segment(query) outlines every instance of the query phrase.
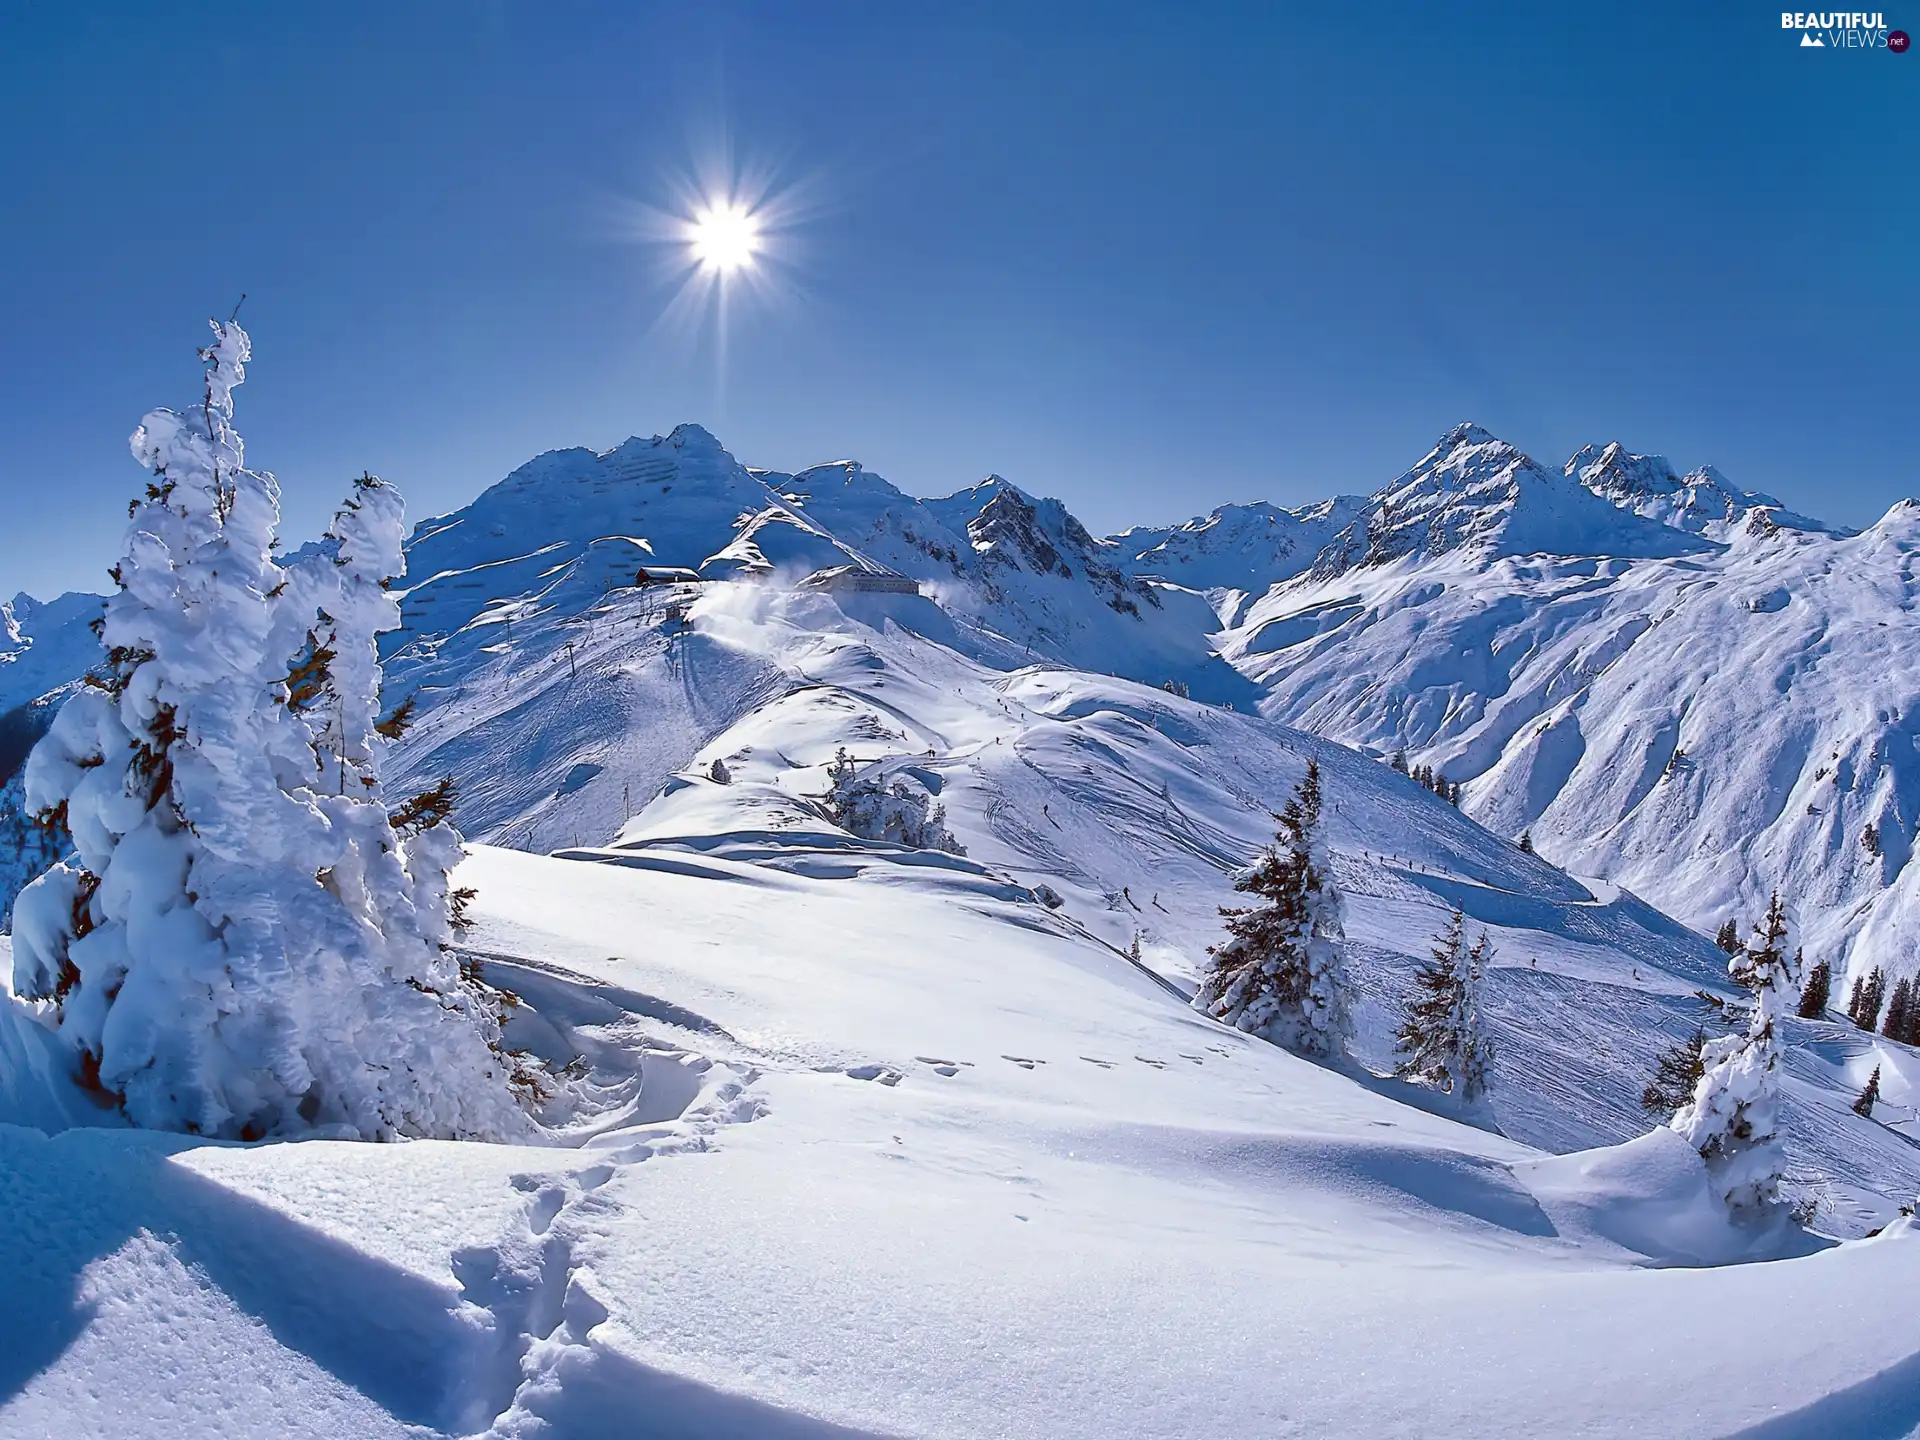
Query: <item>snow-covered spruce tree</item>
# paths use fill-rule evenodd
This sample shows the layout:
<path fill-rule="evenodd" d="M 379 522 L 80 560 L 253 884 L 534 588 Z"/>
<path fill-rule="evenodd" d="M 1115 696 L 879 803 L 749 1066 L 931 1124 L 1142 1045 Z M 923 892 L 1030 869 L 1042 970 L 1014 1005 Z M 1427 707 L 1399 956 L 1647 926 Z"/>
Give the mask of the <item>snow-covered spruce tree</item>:
<path fill-rule="evenodd" d="M 1769 1206 L 1776 1201 L 1785 1158 L 1778 1128 L 1782 1050 L 1779 1029 L 1795 991 L 1788 942 L 1791 925 L 1777 891 L 1747 946 L 1728 963 L 1731 976 L 1755 996 L 1745 1033 L 1710 1040 L 1701 1052 L 1704 1071 L 1689 1102 L 1676 1113 L 1670 1126 L 1694 1145 L 1706 1160 L 1717 1189 L 1736 1213 Z"/>
<path fill-rule="evenodd" d="M 1680 1108 L 1689 1102 L 1704 1071 L 1702 1052 L 1708 1038 L 1703 1027 L 1698 1026 L 1692 1034 L 1661 1053 L 1657 1059 L 1654 1077 L 1643 1090 L 1641 1104 L 1646 1113 L 1659 1115 L 1665 1124 Z"/>
<path fill-rule="evenodd" d="M 27 763 L 28 802 L 49 820 L 67 823 L 78 853 L 29 885 L 15 912 L 14 985 L 70 1047 L 82 1081 L 116 1102 L 136 1125 L 243 1139 L 330 1126 L 367 1137 L 520 1134 L 527 1125 L 485 1040 L 457 999 L 393 960 L 355 872 L 376 864 L 379 852 L 322 805 L 314 783 L 324 769 L 308 720 L 291 704 L 286 675 L 306 619 L 294 579 L 272 559 L 279 493 L 271 475 L 246 469 L 231 402 L 251 351 L 246 333 L 233 322 L 215 324 L 202 403 L 184 412 L 151 411 L 131 440 L 155 478 L 136 505 L 99 630 L 108 655 L 103 679 L 70 698 Z"/>
<path fill-rule="evenodd" d="M 1797 1012 L 1800 1018 L 1817 1020 L 1824 1017 L 1830 1000 L 1831 990 L 1831 971 L 1828 962 L 1822 958 L 1812 967 L 1802 992 Z"/>
<path fill-rule="evenodd" d="M 1485 931 L 1470 949 L 1465 943 L 1463 914 L 1456 909 L 1430 950 L 1431 959 L 1416 973 L 1416 993 L 1398 1035 L 1399 1073 L 1457 1095 L 1471 1104 L 1486 1092 L 1493 1051 L 1484 1029 L 1481 1001 L 1482 980 L 1493 953 Z"/>
<path fill-rule="evenodd" d="M 1318 764 L 1310 760 L 1305 776 L 1281 813 L 1275 841 L 1252 868 L 1236 881 L 1236 889 L 1260 898 L 1259 906 L 1221 908 L 1230 939 L 1211 949 L 1212 963 L 1192 1003 L 1196 1008 L 1232 1026 L 1314 1059 L 1341 1057 L 1351 1033 L 1345 976 L 1342 904 L 1319 833 L 1322 792 Z"/>
<path fill-rule="evenodd" d="M 1855 1113 L 1865 1118 L 1872 1118 L 1874 1106 L 1879 1098 L 1881 1067 L 1877 1064 L 1867 1084 L 1853 1103 L 1852 1108 Z"/>
<path fill-rule="evenodd" d="M 1730 916 L 1723 923 L 1716 934 L 1715 943 L 1718 948 L 1730 955 L 1738 953 L 1741 947 L 1738 920 Z"/>
<path fill-rule="evenodd" d="M 922 786 L 902 776 L 885 785 L 870 768 L 864 775 L 842 746 L 827 767 L 829 790 L 821 801 L 829 820 L 857 837 L 964 856 L 965 847 L 944 824 L 944 810 Z"/>
<path fill-rule="evenodd" d="M 380 774 L 389 745 L 406 728 L 413 706 L 411 698 L 381 720 L 378 636 L 399 627 L 402 615 L 390 587 L 404 572 L 404 502 L 395 487 L 364 473 L 329 527 L 330 552 L 305 557 L 289 584 L 288 607 L 295 619 L 313 618 L 289 687 L 289 704 L 303 715 L 313 740 L 316 802 L 348 844 L 346 856 L 322 877 L 323 883 L 378 931 L 385 981 L 428 996 L 478 1035 L 486 1054 L 465 1043 L 450 1049 L 439 1080 L 452 1098 L 482 1096 L 497 1102 L 500 1074 L 523 1104 L 544 1095 L 548 1080 L 535 1060 L 504 1048 L 499 1034 L 516 997 L 487 985 L 453 956 L 451 941 L 473 891 L 454 888 L 451 873 L 464 856 L 463 842 L 451 822 L 455 796 L 450 778 L 394 805 L 384 793 Z M 523 1122 L 515 1115 L 503 1117 L 510 1128 Z M 472 1128 L 455 1116 L 456 1129 Z"/>

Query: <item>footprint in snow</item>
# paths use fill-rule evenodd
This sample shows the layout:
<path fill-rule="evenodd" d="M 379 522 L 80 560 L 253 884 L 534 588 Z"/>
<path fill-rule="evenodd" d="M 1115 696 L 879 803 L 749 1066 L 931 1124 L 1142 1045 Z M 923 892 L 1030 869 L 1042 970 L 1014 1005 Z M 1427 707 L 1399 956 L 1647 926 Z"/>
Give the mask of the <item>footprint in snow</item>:
<path fill-rule="evenodd" d="M 1089 1063 L 1091 1063 L 1104 1069 L 1113 1069 L 1113 1062 L 1083 1055 L 1078 1057 Z"/>
<path fill-rule="evenodd" d="M 961 1065 L 971 1066 L 972 1062 L 956 1062 L 936 1057 L 916 1056 L 916 1060 L 931 1067 L 936 1073 L 946 1077 L 950 1077 L 956 1074 Z"/>
<path fill-rule="evenodd" d="M 1002 1058 L 1028 1070 L 1034 1069 L 1037 1065 L 1047 1063 L 1044 1059 L 1035 1059 L 1010 1055 L 1003 1055 Z"/>
<path fill-rule="evenodd" d="M 1134 1058 L 1141 1063 L 1151 1066 L 1157 1069 L 1162 1069 L 1166 1068 L 1166 1062 L 1162 1060 L 1136 1055 Z"/>
<path fill-rule="evenodd" d="M 876 1081 L 887 1086 L 897 1085 L 904 1077 L 903 1073 L 890 1066 L 878 1064 L 869 1064 L 847 1068 L 844 1072 L 848 1077 L 864 1081 Z"/>
<path fill-rule="evenodd" d="M 1179 1058 L 1184 1059 L 1196 1064 L 1203 1064 L 1205 1060 L 1200 1056 L 1179 1052 Z"/>

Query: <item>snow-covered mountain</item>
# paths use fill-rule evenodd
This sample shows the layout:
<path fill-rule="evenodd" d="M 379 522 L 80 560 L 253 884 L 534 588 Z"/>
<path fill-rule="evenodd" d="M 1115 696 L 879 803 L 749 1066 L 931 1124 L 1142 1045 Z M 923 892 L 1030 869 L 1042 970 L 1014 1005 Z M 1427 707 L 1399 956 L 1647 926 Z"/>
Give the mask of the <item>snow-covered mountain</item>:
<path fill-rule="evenodd" d="M 1159 576 L 1191 588 L 1240 595 L 1257 594 L 1306 570 L 1339 532 L 1356 518 L 1365 503 L 1360 497 L 1344 496 L 1290 511 L 1264 502 L 1219 507 L 1208 515 L 1171 526 L 1132 528 L 1112 538 L 1127 556 L 1123 567 L 1135 574 Z"/>
<path fill-rule="evenodd" d="M 746 469 L 700 426 L 684 425 L 665 437 L 632 439 L 604 454 L 572 449 L 539 456 L 460 511 L 420 523 L 408 550 L 407 636 L 450 636 L 484 613 L 503 623 L 521 606 L 580 608 L 650 565 L 692 567 L 708 580 L 757 575 L 795 581 L 813 571 L 845 565 L 915 578 L 960 628 L 954 643 L 996 663 L 1039 657 L 1156 684 L 1174 679 L 1200 698 L 1251 704 L 1258 694 L 1213 651 L 1214 613 L 1198 595 L 1124 572 L 1120 547 L 1095 539 L 1058 501 L 1034 499 L 997 476 L 945 500 L 918 500 L 850 461 L 818 466 L 795 475 Z"/>
<path fill-rule="evenodd" d="M 0 715 L 64 686 L 100 662 L 100 645 L 91 627 L 101 610 L 102 596 L 71 591 L 45 603 L 21 593 L 0 605 Z"/>
<path fill-rule="evenodd" d="M 1619 507 L 1682 530 L 1724 541 L 1743 526 L 1786 526 L 1802 530 L 1825 531 L 1835 528 L 1788 510 L 1772 497 L 1738 489 L 1710 464 L 1680 476 L 1663 456 L 1630 454 L 1618 441 L 1603 446 L 1587 445 L 1568 460 L 1563 472 Z"/>
<path fill-rule="evenodd" d="M 1266 714 L 1383 754 L 1400 749 L 1466 783 L 1465 808 L 1503 834 L 1530 832 L 1543 854 L 1631 887 L 1694 925 L 1709 929 L 1779 888 L 1800 910 L 1809 949 L 1839 967 L 1911 969 L 1920 925 L 1909 858 L 1920 809 L 1920 639 L 1912 625 L 1920 507 L 1906 501 L 1857 536 L 1801 524 L 1752 495 L 1712 525 L 1687 505 L 1650 505 L 1644 476 L 1671 469 L 1608 446 L 1606 458 L 1554 475 L 1476 429 L 1460 428 L 1395 484 L 1300 576 L 1253 601 L 1222 639 L 1224 652 L 1267 692 Z M 1664 495 L 1700 495 L 1705 482 Z"/>
<path fill-rule="evenodd" d="M 1059 502 L 1031 497 L 998 476 L 943 500 L 916 498 L 850 460 L 790 473 L 744 467 L 705 430 L 691 425 L 604 451 L 560 450 L 538 457 L 459 511 L 420 523 L 410 546 L 405 631 L 394 637 L 390 684 L 429 696 L 460 685 L 535 617 L 560 613 L 580 627 L 644 565 L 690 567 L 709 579 L 762 575 L 786 584 L 832 566 L 898 573 L 920 582 L 913 624 L 974 661 L 1002 670 L 1040 661 L 1179 688 L 1383 754 L 1400 749 L 1466 783 L 1466 810 L 1508 836 L 1528 830 L 1546 855 L 1632 888 L 1699 929 L 1754 909 L 1776 885 L 1797 905 L 1812 948 L 1845 968 L 1910 968 L 1920 930 L 1910 858 L 1920 804 L 1912 630 L 1914 509 L 1903 505 L 1862 535 L 1826 528 L 1703 467 L 1683 476 L 1661 457 L 1590 445 L 1555 471 L 1474 425 L 1457 426 L 1403 475 L 1374 493 L 1288 511 L 1264 504 L 1225 506 L 1195 521 L 1096 539 Z M 1 695 L 27 698 L 71 677 L 86 663 L 88 596 L 37 607 L 23 597 L 8 608 Z M 531 696 L 496 686 L 481 728 L 434 741 L 479 752 L 502 741 Z M 705 699 L 686 707 L 691 741 L 737 716 Z M 638 678 L 621 714 L 640 729 L 663 705 Z M 486 834 L 511 811 L 488 808 L 489 779 L 469 793 Z M 696 670 L 675 685 L 695 694 L 730 693 Z M 752 663 L 719 651 L 702 659 L 731 675 Z"/>

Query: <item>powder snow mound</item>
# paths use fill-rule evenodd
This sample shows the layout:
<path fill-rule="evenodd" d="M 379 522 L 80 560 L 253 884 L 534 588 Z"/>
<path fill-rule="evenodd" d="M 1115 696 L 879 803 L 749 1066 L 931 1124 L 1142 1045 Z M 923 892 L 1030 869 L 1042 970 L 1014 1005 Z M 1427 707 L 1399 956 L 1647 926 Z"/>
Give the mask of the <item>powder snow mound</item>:
<path fill-rule="evenodd" d="M 1818 1251 L 1826 1244 L 1791 1225 L 1783 1209 L 1754 1224 L 1732 1223 L 1725 1205 L 1709 1182 L 1708 1168 L 1695 1148 L 1670 1128 L 1662 1126 L 1627 1142 L 1514 1165 L 1514 1174 L 1552 1218 L 1556 1231 L 1564 1237 L 1615 1245 L 1654 1264 L 1683 1266 L 1722 1265 Z"/>

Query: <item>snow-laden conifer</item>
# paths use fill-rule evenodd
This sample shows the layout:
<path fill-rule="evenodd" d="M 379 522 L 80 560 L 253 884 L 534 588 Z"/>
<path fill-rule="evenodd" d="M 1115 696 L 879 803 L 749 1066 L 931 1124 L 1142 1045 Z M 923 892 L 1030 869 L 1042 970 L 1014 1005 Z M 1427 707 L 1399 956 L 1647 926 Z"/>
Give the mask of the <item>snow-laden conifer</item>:
<path fill-rule="evenodd" d="M 946 826 L 944 809 L 923 786 L 905 776 L 896 776 L 889 784 L 879 775 L 877 765 L 862 769 L 841 746 L 827 768 L 829 790 L 821 803 L 834 824 L 859 837 L 898 844 L 913 849 L 929 849 L 964 856 L 966 848 Z"/>
<path fill-rule="evenodd" d="M 1493 1049 L 1485 1030 L 1482 1003 L 1483 978 L 1494 953 L 1484 930 L 1470 948 L 1465 941 L 1464 915 L 1457 908 L 1431 947 L 1430 958 L 1416 974 L 1416 993 L 1398 1035 L 1399 1073 L 1452 1093 L 1470 1104 L 1483 1096 L 1488 1088 Z"/>
<path fill-rule="evenodd" d="M 1748 1211 L 1775 1203 L 1785 1162 L 1778 1128 L 1782 1050 L 1779 1028 L 1795 995 L 1789 950 L 1790 921 L 1777 891 L 1747 945 L 1729 961 L 1729 973 L 1754 996 L 1745 1033 L 1710 1040 L 1702 1050 L 1703 1073 L 1689 1102 L 1677 1112 L 1669 1124 L 1705 1157 L 1719 1192 L 1733 1211 Z"/>
<path fill-rule="evenodd" d="M 1212 963 L 1193 1003 L 1196 1008 L 1242 1030 L 1312 1058 L 1334 1058 L 1343 1054 L 1351 1032 L 1345 976 L 1342 904 L 1319 833 L 1322 796 L 1318 763 L 1310 761 L 1305 776 L 1282 811 L 1275 841 L 1252 868 L 1236 881 L 1236 889 L 1260 898 L 1258 906 L 1222 908 L 1230 939 L 1211 950 Z"/>
<path fill-rule="evenodd" d="M 15 993 L 34 999 L 71 1049 L 79 1075 L 141 1125 L 247 1139 L 329 1125 L 360 1136 L 516 1134 L 525 1127 L 503 1070 L 457 995 L 437 982 L 450 960 L 395 961 L 367 878 L 398 861 L 365 834 L 386 817 L 376 802 L 363 815 L 329 811 L 316 787 L 327 766 L 287 681 L 304 619 L 305 588 L 273 559 L 279 488 L 269 474 L 246 469 L 231 402 L 251 353 L 244 330 L 216 323 L 202 403 L 182 413 L 154 410 L 132 436 L 132 449 L 155 476 L 136 505 L 99 630 L 108 655 L 103 680 L 71 698 L 27 763 L 28 803 L 69 827 L 77 853 L 24 891 L 15 912 Z"/>

